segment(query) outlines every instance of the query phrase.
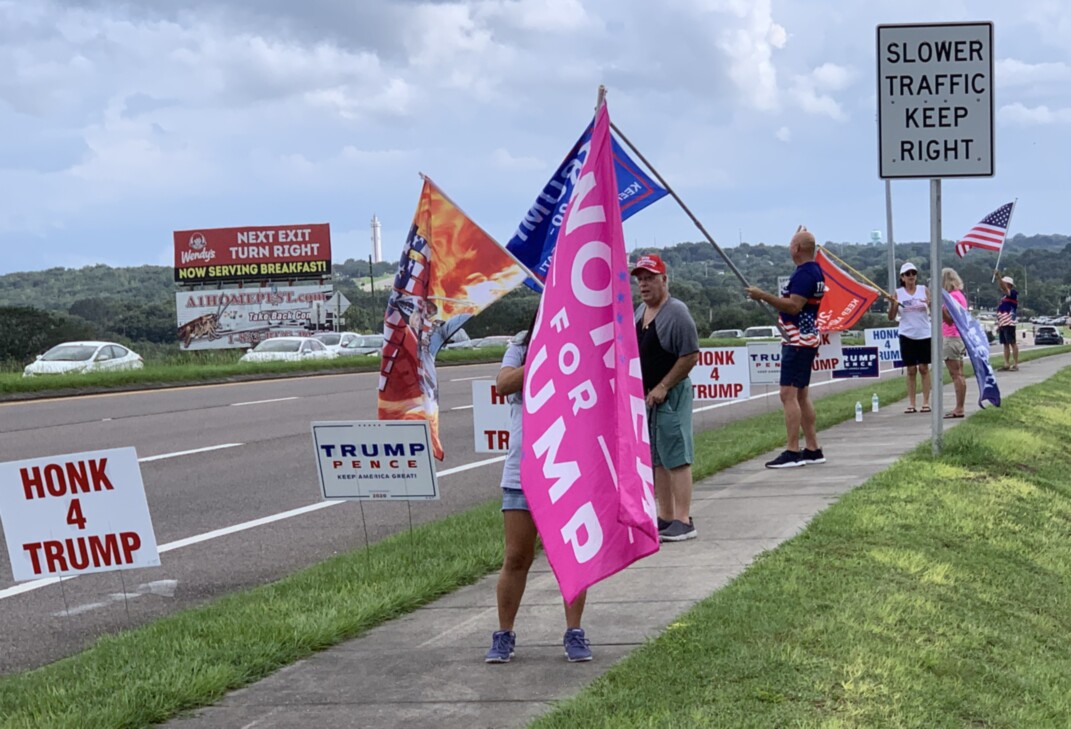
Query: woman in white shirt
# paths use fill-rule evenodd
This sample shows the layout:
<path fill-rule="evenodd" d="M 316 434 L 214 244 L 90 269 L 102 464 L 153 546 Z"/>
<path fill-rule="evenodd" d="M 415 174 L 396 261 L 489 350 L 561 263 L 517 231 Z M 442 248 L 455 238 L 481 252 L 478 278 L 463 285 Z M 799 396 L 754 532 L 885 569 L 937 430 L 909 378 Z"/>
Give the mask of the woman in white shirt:
<path fill-rule="evenodd" d="M 917 283 L 918 271 L 913 263 L 907 261 L 901 266 L 899 279 L 901 286 L 897 288 L 895 297 L 890 297 L 889 320 L 894 322 L 899 312 L 899 337 L 901 358 L 907 369 L 907 390 L 909 403 L 904 413 L 916 413 L 916 373 L 921 373 L 923 401 L 921 412 L 931 412 L 929 401 L 931 388 L 930 366 L 931 362 L 931 323 L 927 287 Z"/>

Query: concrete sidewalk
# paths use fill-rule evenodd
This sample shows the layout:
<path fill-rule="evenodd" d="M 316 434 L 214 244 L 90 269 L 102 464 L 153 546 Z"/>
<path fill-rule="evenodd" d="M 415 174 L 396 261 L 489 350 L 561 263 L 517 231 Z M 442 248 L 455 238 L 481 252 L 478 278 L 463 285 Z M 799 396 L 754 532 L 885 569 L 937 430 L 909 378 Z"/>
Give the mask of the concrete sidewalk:
<path fill-rule="evenodd" d="M 230 727 L 284 728 L 301 727 L 516 727 L 551 709 L 554 703 L 574 695 L 627 654 L 664 630 L 676 617 L 742 572 L 758 554 L 797 534 L 822 509 L 929 438 L 929 414 L 903 415 L 904 403 L 891 403 L 872 415 L 868 397 L 863 397 L 865 410 L 864 423 L 847 422 L 819 434 L 827 464 L 784 470 L 762 468 L 776 451 L 721 472 L 696 484 L 692 510 L 700 538 L 687 542 L 662 545 L 661 551 L 590 589 L 584 623 L 595 657 L 591 663 L 568 664 L 563 652 L 564 615 L 556 583 L 544 558 L 535 563 L 516 624 L 517 656 L 507 665 L 487 665 L 482 660 L 496 628 L 495 574 L 355 639 L 287 667 L 255 684 L 230 694 L 217 704 L 167 724 L 182 729 Z M 1071 354 L 1025 362 L 1018 373 L 998 373 L 1002 397 L 1044 380 L 1071 363 Z M 976 411 L 977 385 L 968 379 L 968 415 Z M 946 411 L 954 399 L 949 385 L 944 392 Z M 946 429 L 964 421 L 944 420 Z"/>

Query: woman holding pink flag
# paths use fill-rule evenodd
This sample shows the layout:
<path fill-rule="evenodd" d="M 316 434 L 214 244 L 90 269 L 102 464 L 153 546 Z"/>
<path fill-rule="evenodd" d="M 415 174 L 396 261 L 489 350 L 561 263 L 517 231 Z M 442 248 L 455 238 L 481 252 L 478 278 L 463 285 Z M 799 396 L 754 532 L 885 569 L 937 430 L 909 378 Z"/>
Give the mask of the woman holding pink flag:
<path fill-rule="evenodd" d="M 508 663 L 515 653 L 516 636 L 513 630 L 515 620 L 526 585 L 527 577 L 535 556 L 535 546 L 538 533 L 521 485 L 520 471 L 523 403 L 522 394 L 527 353 L 535 323 L 535 319 L 520 341 L 516 338 L 508 345 L 496 382 L 496 392 L 507 397 L 510 407 L 511 422 L 508 454 L 504 464 L 501 485 L 503 496 L 502 508 L 505 544 L 505 556 L 496 589 L 499 629 L 492 634 L 492 645 L 484 657 L 486 663 Z M 565 603 L 566 631 L 562 640 L 568 662 L 590 661 L 592 657 L 589 643 L 580 625 L 586 598 L 585 590 L 571 603 Z"/>

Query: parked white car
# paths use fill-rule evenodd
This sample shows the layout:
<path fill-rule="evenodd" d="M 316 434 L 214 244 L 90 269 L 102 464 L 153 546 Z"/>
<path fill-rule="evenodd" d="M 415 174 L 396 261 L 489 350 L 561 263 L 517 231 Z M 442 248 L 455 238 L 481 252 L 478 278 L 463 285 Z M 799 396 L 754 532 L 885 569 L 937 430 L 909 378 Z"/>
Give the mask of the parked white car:
<path fill-rule="evenodd" d="M 514 337 L 503 335 L 495 335 L 481 338 L 471 347 L 477 349 L 494 348 L 505 348 L 510 344 Z"/>
<path fill-rule="evenodd" d="M 324 344 L 326 348 L 338 354 L 343 354 L 343 348 L 349 346 L 351 342 L 361 339 L 362 335 L 352 332 L 320 332 L 313 335 L 313 337 Z"/>
<path fill-rule="evenodd" d="M 112 342 L 93 341 L 63 342 L 50 349 L 24 368 L 23 377 L 50 374 L 82 373 L 113 370 L 138 369 L 143 367 L 142 357 L 126 347 Z"/>
<path fill-rule="evenodd" d="M 342 347 L 338 351 L 339 356 L 351 356 L 355 355 L 364 356 L 381 356 L 382 349 L 384 345 L 385 337 L 381 334 L 369 334 L 367 335 L 358 335 L 354 338 L 350 340 Z"/>
<path fill-rule="evenodd" d="M 752 339 L 781 338 L 780 332 L 776 326 L 754 326 L 746 329 L 743 335 L 745 339 Z"/>
<path fill-rule="evenodd" d="M 323 343 L 311 337 L 286 336 L 266 339 L 247 352 L 240 358 L 238 362 L 299 361 L 326 359 L 332 359 L 338 356 L 330 351 Z"/>

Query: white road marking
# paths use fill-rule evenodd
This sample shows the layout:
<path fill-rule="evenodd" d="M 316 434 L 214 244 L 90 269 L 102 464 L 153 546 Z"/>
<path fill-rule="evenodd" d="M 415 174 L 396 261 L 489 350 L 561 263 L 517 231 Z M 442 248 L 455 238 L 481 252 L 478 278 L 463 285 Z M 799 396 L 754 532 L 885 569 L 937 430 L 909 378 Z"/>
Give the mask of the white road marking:
<path fill-rule="evenodd" d="M 196 449 L 170 453 L 148 457 L 138 458 L 139 463 L 151 462 L 176 457 L 241 446 L 244 443 L 229 443 Z"/>
<path fill-rule="evenodd" d="M 73 607 L 68 610 L 53 612 L 52 617 L 60 617 L 78 615 L 110 605 L 111 603 L 132 600 L 146 594 L 151 594 L 166 597 L 173 597 L 179 581 L 172 579 L 166 579 L 138 585 L 133 592 L 108 594 L 108 601 L 89 603 Z"/>
<path fill-rule="evenodd" d="M 297 396 L 289 396 L 291 397 L 286 397 L 245 402 L 233 403 L 230 406 L 234 407 L 250 405 L 273 403 L 299 399 Z"/>
<path fill-rule="evenodd" d="M 469 377 L 461 378 L 455 378 L 448 380 L 451 382 L 459 382 L 475 380 L 483 380 L 496 379 L 492 376 L 488 375 L 482 375 L 478 376 Z"/>
<path fill-rule="evenodd" d="M 459 406 L 453 407 L 452 406 L 451 411 L 463 410 L 473 409 L 474 405 L 465 405 L 463 406 Z"/>
<path fill-rule="evenodd" d="M 277 514 L 219 529 L 158 546 L 158 552 L 162 554 L 177 549 L 304 514 L 313 512 L 343 503 L 344 499 L 319 502 Z M 41 579 L 13 586 L 0 591 L 0 600 L 57 583 L 61 580 L 75 579 L 76 575 L 62 578 L 54 577 Z M 437 472 L 437 477 L 443 477 L 504 461 L 507 456 L 499 456 L 492 458 L 474 462 Z M 85 609 L 94 609 L 108 603 L 95 603 Z M 152 458 L 170 457 L 177 454 L 168 454 Z M 228 447 L 242 444 L 228 444 Z M 186 451 L 190 453 L 199 451 Z"/>

